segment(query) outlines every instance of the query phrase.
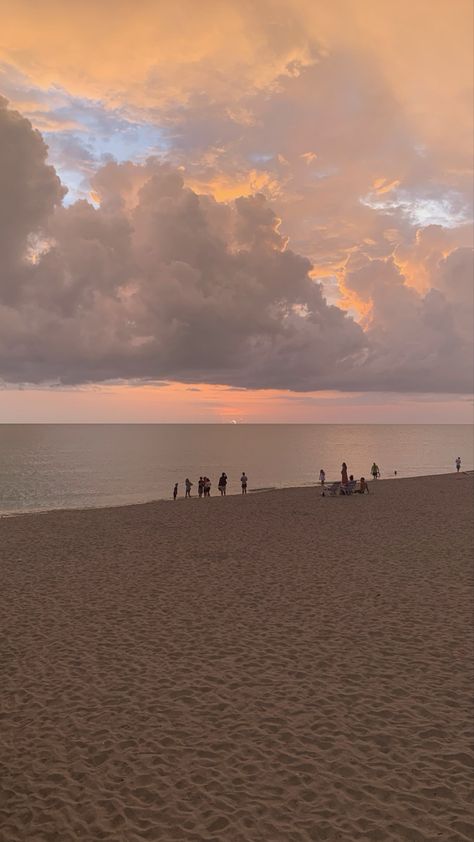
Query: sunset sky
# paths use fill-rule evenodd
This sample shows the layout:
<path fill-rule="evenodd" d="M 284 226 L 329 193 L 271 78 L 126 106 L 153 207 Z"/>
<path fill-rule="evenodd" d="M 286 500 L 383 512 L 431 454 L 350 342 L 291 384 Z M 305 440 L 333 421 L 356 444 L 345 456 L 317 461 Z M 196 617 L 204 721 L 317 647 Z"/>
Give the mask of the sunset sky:
<path fill-rule="evenodd" d="M 472 130 L 473 106 L 472 1 L 468 0 L 207 0 L 17 0 L 0 4 L 0 421 L 471 422 L 473 370 Z"/>

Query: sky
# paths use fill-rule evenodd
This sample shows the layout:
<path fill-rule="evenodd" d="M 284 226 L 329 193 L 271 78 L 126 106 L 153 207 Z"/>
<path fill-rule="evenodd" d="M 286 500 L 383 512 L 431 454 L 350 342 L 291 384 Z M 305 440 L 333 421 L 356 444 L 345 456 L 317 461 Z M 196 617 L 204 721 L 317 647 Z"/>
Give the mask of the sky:
<path fill-rule="evenodd" d="M 0 2 L 0 421 L 242 422 L 467 423 L 472 422 L 473 362 L 473 107 L 472 0 L 310 0 L 213 0 L 69 1 L 55 0 Z"/>

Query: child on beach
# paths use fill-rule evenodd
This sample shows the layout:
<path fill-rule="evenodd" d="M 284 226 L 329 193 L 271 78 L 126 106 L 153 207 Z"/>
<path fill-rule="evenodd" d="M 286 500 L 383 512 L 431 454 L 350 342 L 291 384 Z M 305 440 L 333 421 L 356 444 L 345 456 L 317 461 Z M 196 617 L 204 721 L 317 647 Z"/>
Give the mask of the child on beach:
<path fill-rule="evenodd" d="M 324 469 L 321 468 L 319 474 L 319 479 L 321 486 L 323 486 L 324 488 L 325 480 L 325 473 Z"/>
<path fill-rule="evenodd" d="M 186 498 L 191 497 L 191 488 L 193 484 L 189 479 L 190 478 L 186 478 L 185 483 L 185 496 Z"/>
<path fill-rule="evenodd" d="M 203 493 L 204 489 L 204 480 L 202 476 L 199 478 L 198 485 L 198 494 L 199 498 L 202 498 Z"/>
<path fill-rule="evenodd" d="M 459 473 L 461 466 L 461 458 L 459 455 L 455 460 L 456 472 Z"/>
<path fill-rule="evenodd" d="M 356 493 L 362 494 L 367 493 L 369 493 L 369 488 L 367 483 L 365 479 L 365 477 L 361 477 L 360 480 L 359 488 Z"/>
<path fill-rule="evenodd" d="M 177 482 L 174 486 L 173 493 L 173 499 L 176 500 L 178 492 L 178 484 Z"/>
<path fill-rule="evenodd" d="M 242 494 L 247 494 L 247 489 L 248 479 L 244 471 L 241 476 L 241 486 Z"/>
<path fill-rule="evenodd" d="M 226 496 L 227 475 L 223 472 L 219 479 L 218 488 L 219 492 L 220 490 L 221 496 Z"/>
<path fill-rule="evenodd" d="M 209 478 L 208 477 L 204 477 L 204 487 L 203 485 L 204 491 L 204 496 L 206 497 L 210 497 L 211 486 L 211 482 Z"/>

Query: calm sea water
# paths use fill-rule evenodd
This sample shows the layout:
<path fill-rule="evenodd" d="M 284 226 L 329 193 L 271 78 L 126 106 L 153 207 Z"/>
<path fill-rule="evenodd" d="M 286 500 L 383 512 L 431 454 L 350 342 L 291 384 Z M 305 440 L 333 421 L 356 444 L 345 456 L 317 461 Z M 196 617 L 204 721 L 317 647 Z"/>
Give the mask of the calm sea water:
<path fill-rule="evenodd" d="M 213 493 L 217 493 L 217 478 L 223 469 L 229 476 L 228 493 L 239 492 L 239 475 L 245 470 L 249 478 L 249 488 L 299 486 L 316 482 L 320 467 L 324 467 L 328 479 L 338 479 L 341 462 L 346 460 L 351 474 L 368 476 L 373 460 L 378 463 L 383 477 L 403 476 L 426 475 L 453 471 L 455 457 L 461 455 L 463 469 L 473 469 L 473 428 L 469 425 L 11 425 L 0 425 L 0 514 L 48 509 L 116 505 L 170 497 L 174 483 L 178 480 L 180 496 L 184 493 L 184 480 L 188 475 L 196 485 L 200 475 L 207 474 L 213 482 Z"/>

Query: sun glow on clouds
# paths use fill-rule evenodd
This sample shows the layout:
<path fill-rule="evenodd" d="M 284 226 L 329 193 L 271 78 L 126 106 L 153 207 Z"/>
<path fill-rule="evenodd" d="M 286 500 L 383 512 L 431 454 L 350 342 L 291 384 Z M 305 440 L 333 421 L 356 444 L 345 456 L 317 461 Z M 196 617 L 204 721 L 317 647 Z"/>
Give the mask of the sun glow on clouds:
<path fill-rule="evenodd" d="M 271 387 L 280 382 L 313 396 L 312 404 L 277 389 L 221 393 L 222 386 L 115 387 L 114 395 L 129 401 L 132 394 L 144 414 L 152 399 L 172 414 L 173 401 L 196 416 L 232 420 L 313 412 L 316 382 L 325 394 L 332 383 L 348 392 L 359 388 L 446 391 L 451 380 L 460 391 L 468 389 L 472 354 L 469 247 L 472 245 L 472 6 L 469 0 L 143 0 L 139 8 L 129 0 L 114 3 L 1 0 L 0 90 L 41 132 L 49 147 L 49 162 L 69 189 L 66 196 L 39 165 L 22 181 L 26 159 L 7 169 L 18 173 L 18 254 L 23 247 L 31 276 L 10 265 L 3 286 L 0 268 L 0 334 L 7 336 L 8 376 L 40 365 L 19 357 L 34 337 L 31 355 L 45 362 L 45 375 L 59 371 L 45 337 L 68 338 L 64 379 L 91 381 L 122 375 L 198 379 L 207 371 L 210 381 Z M 11 210 L 5 248 L 14 256 Z M 41 149 L 30 140 L 31 160 L 41 159 Z"/>
<path fill-rule="evenodd" d="M 32 420 L 41 423 L 69 423 L 80 422 L 103 423 L 214 423 L 230 424 L 239 423 L 326 423 L 330 424 L 365 423 L 424 423 L 453 423 L 453 417 L 460 423 L 473 423 L 473 408 L 471 402 L 454 395 L 426 395 L 421 397 L 382 393 L 378 394 L 321 392 L 298 395 L 288 391 L 273 390 L 257 391 L 237 390 L 200 384 L 189 386 L 177 383 L 143 385 L 117 384 L 92 388 L 72 389 L 11 389 L 0 392 L 0 410 L 3 423 L 26 423 Z"/>
<path fill-rule="evenodd" d="M 275 197 L 279 194 L 280 186 L 277 179 L 267 172 L 253 169 L 239 174 L 233 174 L 219 173 L 207 180 L 205 172 L 200 178 L 187 177 L 184 167 L 185 182 L 198 193 L 211 195 L 220 202 L 229 202 L 241 196 L 249 196 L 263 191 L 267 196 Z"/>

